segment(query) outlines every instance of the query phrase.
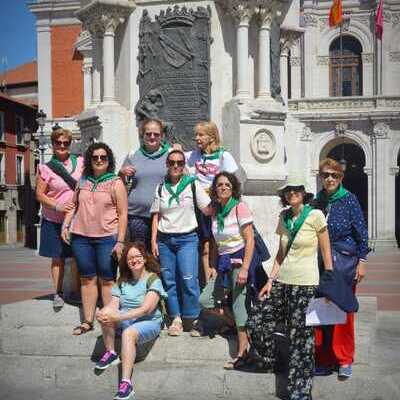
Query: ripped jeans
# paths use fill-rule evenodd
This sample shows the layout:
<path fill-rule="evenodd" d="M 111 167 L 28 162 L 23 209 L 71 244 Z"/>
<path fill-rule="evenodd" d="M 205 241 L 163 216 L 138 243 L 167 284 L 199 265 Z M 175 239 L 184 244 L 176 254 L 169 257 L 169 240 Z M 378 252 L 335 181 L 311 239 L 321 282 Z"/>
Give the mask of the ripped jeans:
<path fill-rule="evenodd" d="M 199 244 L 198 234 L 195 232 L 184 234 L 166 234 L 158 232 L 157 238 L 163 283 L 168 295 L 167 301 L 169 314 L 172 318 L 178 316 L 185 318 L 197 318 L 200 312 L 199 298 L 200 294 L 200 290 L 198 276 L 199 252 L 198 248 Z"/>

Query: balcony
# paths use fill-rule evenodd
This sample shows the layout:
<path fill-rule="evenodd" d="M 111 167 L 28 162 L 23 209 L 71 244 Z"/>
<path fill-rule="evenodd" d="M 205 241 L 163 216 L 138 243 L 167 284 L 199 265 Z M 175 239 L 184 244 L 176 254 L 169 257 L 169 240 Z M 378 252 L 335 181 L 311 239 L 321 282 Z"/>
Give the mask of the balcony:
<path fill-rule="evenodd" d="M 400 96 L 356 96 L 352 97 L 335 97 L 321 98 L 293 99 L 288 101 L 288 108 L 289 112 L 302 120 L 312 120 L 316 119 L 320 120 L 343 119 L 367 119 L 371 117 L 378 118 L 399 118 L 400 100 Z"/>

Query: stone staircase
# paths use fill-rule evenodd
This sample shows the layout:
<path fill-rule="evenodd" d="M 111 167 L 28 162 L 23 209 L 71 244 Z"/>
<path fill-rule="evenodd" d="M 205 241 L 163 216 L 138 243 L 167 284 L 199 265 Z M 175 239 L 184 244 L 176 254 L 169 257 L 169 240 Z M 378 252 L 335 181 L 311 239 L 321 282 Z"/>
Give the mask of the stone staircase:
<path fill-rule="evenodd" d="M 9 400 L 28 398 L 33 400 L 58 399 L 110 399 L 114 393 L 119 379 L 120 369 L 113 367 L 100 374 L 94 374 L 94 363 L 104 351 L 99 325 L 94 331 L 81 336 L 72 336 L 72 327 L 79 323 L 80 309 L 67 304 L 59 313 L 54 313 L 49 300 L 39 299 L 1 306 L 0 335 L 0 398 Z M 221 337 L 209 338 L 191 338 L 188 334 L 175 338 L 169 337 L 163 332 L 152 348 L 142 349 L 140 357 L 149 351 L 145 360 L 136 364 L 133 377 L 138 399 L 230 399 L 275 399 L 275 376 L 270 374 L 254 374 L 223 370 L 222 366 L 232 353 L 236 344 Z M 357 320 L 357 359 L 352 380 L 339 384 L 335 375 L 325 378 L 315 378 L 313 391 L 315 399 L 353 399 L 390 400 L 389 396 L 379 397 L 382 383 L 371 374 L 376 326 L 376 299 L 365 297 L 360 300 L 360 310 Z"/>

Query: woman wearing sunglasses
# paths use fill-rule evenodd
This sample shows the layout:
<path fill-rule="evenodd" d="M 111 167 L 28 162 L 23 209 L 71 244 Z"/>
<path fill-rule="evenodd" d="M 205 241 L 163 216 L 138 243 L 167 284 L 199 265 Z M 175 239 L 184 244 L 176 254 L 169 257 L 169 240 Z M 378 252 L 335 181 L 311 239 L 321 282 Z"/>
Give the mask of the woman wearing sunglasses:
<path fill-rule="evenodd" d="M 308 204 L 314 195 L 306 192 L 303 180 L 294 177 L 288 179 L 287 184 L 279 192 L 283 206 L 288 206 L 280 215 L 276 233 L 280 236 L 278 251 L 268 281 L 259 293 L 260 303 L 256 304 L 251 316 L 248 321 L 248 329 L 252 343 L 266 363 L 266 368 L 273 372 L 276 367 L 276 346 L 274 338 L 278 326 L 285 330 L 289 340 L 288 359 L 289 357 L 287 390 L 289 399 L 311 400 L 314 359 L 314 332 L 312 327 L 305 324 L 307 307 L 314 294 L 319 281 L 318 256 L 318 248 L 320 248 L 326 270 L 332 270 L 332 264 L 327 223 L 322 211 L 314 209 Z"/>
<path fill-rule="evenodd" d="M 168 330 L 170 336 L 179 336 L 183 331 L 183 321 L 187 330 L 191 330 L 193 322 L 197 319 L 200 311 L 199 301 L 200 291 L 198 277 L 198 249 L 199 241 L 197 231 L 198 225 L 195 213 L 196 207 L 205 213 L 209 212 L 210 198 L 196 179 L 191 176 L 184 175 L 185 161 L 185 154 L 180 150 L 174 149 L 168 155 L 166 161 L 168 171 L 163 183 L 157 186 L 154 201 L 151 208 L 152 220 L 152 234 L 151 243 L 153 255 L 160 259 L 162 277 L 168 296 L 168 309 L 172 322 Z"/>
<path fill-rule="evenodd" d="M 65 258 L 72 257 L 72 252 L 70 246 L 63 242 L 61 238 L 61 229 L 65 214 L 67 212 L 73 208 L 72 200 L 76 183 L 80 178 L 83 168 L 83 158 L 74 155 L 70 153 L 70 146 L 72 138 L 71 131 L 64 129 L 58 129 L 52 132 L 51 139 L 53 150 L 53 155 L 50 161 L 46 164 L 40 164 L 38 167 L 38 173 L 36 183 L 36 196 L 42 207 L 41 213 L 42 217 L 41 222 L 39 255 L 46 257 L 51 258 L 51 274 L 55 290 L 55 294 L 53 298 L 53 307 L 56 312 L 64 306 L 63 292 L 63 282 Z M 77 272 L 75 261 L 72 265 L 74 291 L 78 294 L 79 290 L 79 276 Z"/>
<path fill-rule="evenodd" d="M 81 290 L 83 310 L 83 322 L 73 330 L 73 335 L 81 335 L 93 329 L 93 323 L 98 295 L 98 287 L 100 287 L 103 306 L 107 305 L 111 300 L 111 291 L 116 275 L 117 262 L 120 258 L 123 250 L 127 224 L 127 195 L 125 186 L 120 178 L 114 174 L 115 166 L 115 160 L 111 149 L 104 143 L 95 143 L 89 146 L 85 154 L 84 169 L 74 200 L 74 208 L 68 212 L 65 218 L 62 231 L 62 237 L 67 242 L 71 241 L 72 250 L 76 258 L 78 267 L 81 277 Z"/>
<path fill-rule="evenodd" d="M 166 160 L 170 147 L 168 143 L 164 142 L 163 125 L 161 121 L 156 119 L 147 119 L 142 122 L 139 132 L 141 143 L 141 147 L 137 150 L 128 154 L 119 173 L 129 183 L 128 204 L 128 218 L 127 239 L 130 241 L 141 241 L 145 243 L 149 251 L 150 249 L 150 209 L 153 199 L 154 192 L 156 187 L 163 179 L 166 173 Z"/>
<path fill-rule="evenodd" d="M 367 255 L 369 251 L 368 244 L 368 232 L 362 210 L 356 196 L 345 189 L 342 184 L 344 174 L 341 165 L 335 160 L 328 158 L 320 163 L 319 173 L 323 188 L 317 195 L 317 206 L 322 209 L 327 216 L 328 228 L 332 249 L 332 253 L 335 271 L 342 273 L 349 285 L 349 289 L 355 291 L 356 284 L 360 282 L 365 276 L 365 267 Z M 354 326 L 354 313 L 348 313 L 346 323 L 341 325 L 327 326 L 316 329 L 316 375 L 330 375 L 334 369 L 338 368 L 338 377 L 342 380 L 350 378 L 352 374 L 352 364 L 354 360 L 355 345 Z"/>

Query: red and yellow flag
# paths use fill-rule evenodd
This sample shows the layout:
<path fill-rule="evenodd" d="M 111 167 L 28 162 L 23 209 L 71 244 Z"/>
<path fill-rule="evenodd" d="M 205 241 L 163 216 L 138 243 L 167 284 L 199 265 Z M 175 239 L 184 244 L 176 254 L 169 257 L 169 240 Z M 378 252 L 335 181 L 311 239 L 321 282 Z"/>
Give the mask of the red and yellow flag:
<path fill-rule="evenodd" d="M 342 0 L 333 0 L 333 3 L 331 9 L 330 7 L 329 20 L 329 25 L 330 27 L 334 27 L 341 24 L 343 19 L 342 6 Z"/>

